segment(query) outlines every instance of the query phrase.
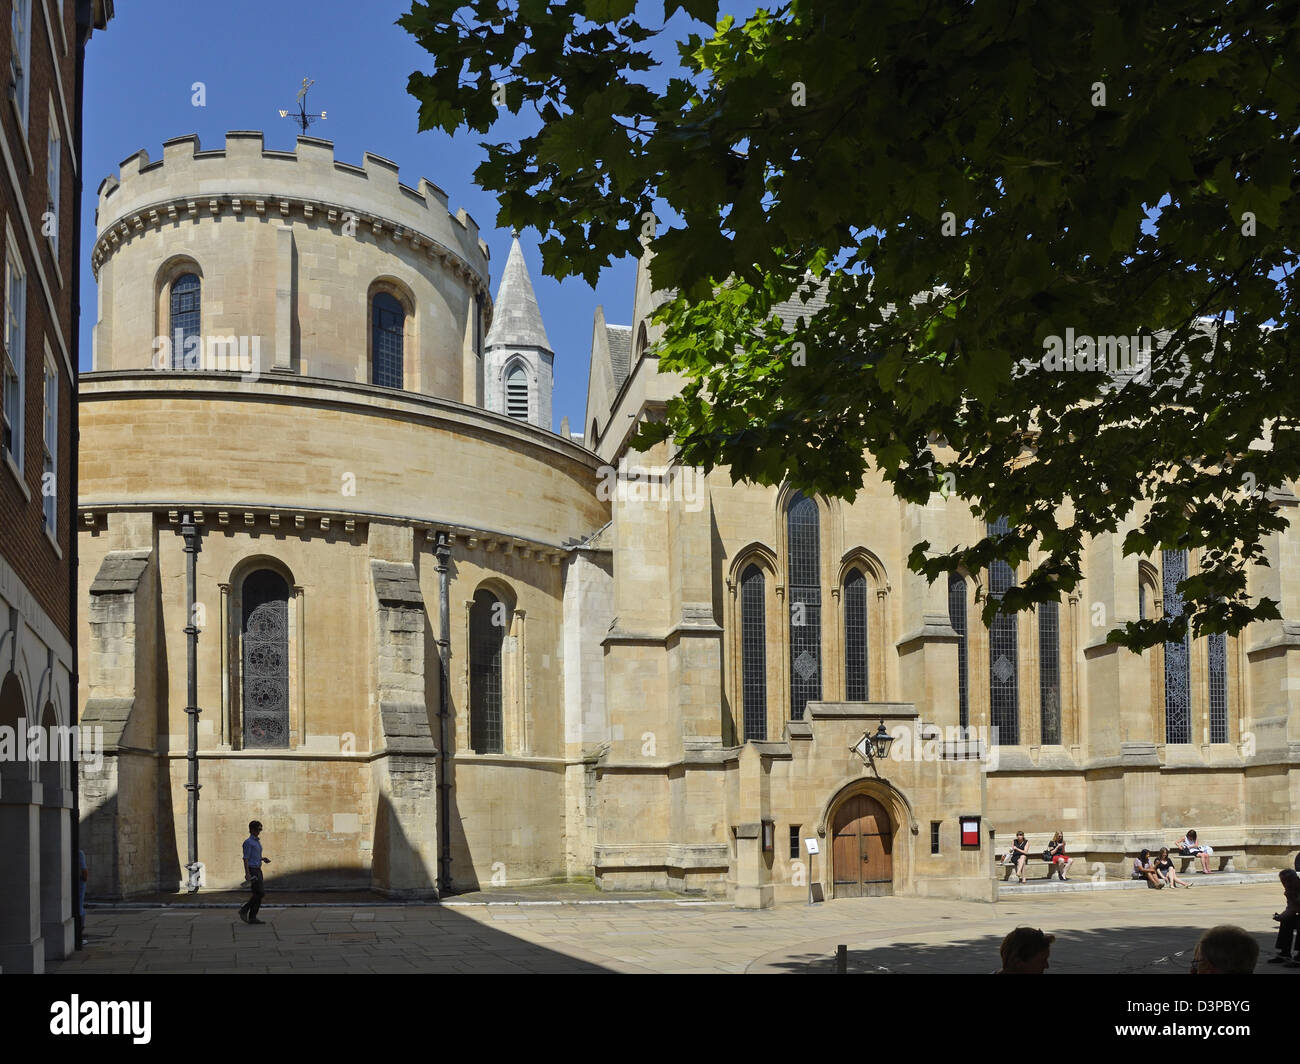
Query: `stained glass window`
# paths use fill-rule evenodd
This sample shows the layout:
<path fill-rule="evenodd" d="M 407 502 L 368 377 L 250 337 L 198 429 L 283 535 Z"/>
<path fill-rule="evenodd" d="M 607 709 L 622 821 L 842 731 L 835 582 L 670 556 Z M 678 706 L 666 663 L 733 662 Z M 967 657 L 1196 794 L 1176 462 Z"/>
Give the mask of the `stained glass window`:
<path fill-rule="evenodd" d="M 1059 629 L 1059 604 L 1055 602 L 1045 602 L 1038 605 L 1040 697 L 1041 744 L 1046 745 L 1059 745 L 1061 740 Z"/>
<path fill-rule="evenodd" d="M 1166 744 L 1191 743 L 1190 687 L 1190 635 L 1186 631 L 1181 641 L 1165 642 L 1165 694 Z M 1183 615 L 1185 609 L 1183 598 L 1177 586 L 1188 575 L 1188 559 L 1185 550 L 1164 550 L 1162 554 L 1162 594 L 1164 615 L 1169 619 Z"/>
<path fill-rule="evenodd" d="M 743 728 L 745 740 L 765 740 L 767 736 L 765 598 L 765 581 L 762 571 L 755 565 L 750 565 L 741 577 L 742 681 Z"/>
<path fill-rule="evenodd" d="M 251 573 L 244 582 L 242 594 L 243 636 L 242 675 L 243 731 L 245 748 L 288 748 L 289 738 L 288 630 L 287 618 L 289 587 L 283 577 L 271 570 L 263 569 Z"/>
<path fill-rule="evenodd" d="M 790 625 L 790 714 L 792 719 L 803 719 L 807 702 L 821 699 L 820 578 L 819 516 L 815 501 L 796 491 L 791 499 L 787 512 Z"/>
<path fill-rule="evenodd" d="M 968 651 L 967 620 L 967 590 L 965 578 L 958 573 L 949 574 L 948 595 L 949 616 L 951 625 L 958 635 L 958 669 L 959 723 L 962 728 L 969 727 Z"/>
<path fill-rule="evenodd" d="M 1209 711 L 1210 743 L 1228 743 L 1227 714 L 1227 683 L 1226 636 L 1222 633 L 1215 633 L 1208 636 Z"/>
<path fill-rule="evenodd" d="M 474 597 L 470 612 L 470 739 L 472 749 L 477 753 L 503 753 L 502 702 L 502 655 L 507 617 L 504 603 L 486 589 L 480 589 Z"/>
<path fill-rule="evenodd" d="M 869 697 L 868 634 L 868 606 L 867 583 L 862 572 L 854 570 L 846 578 L 843 591 L 845 626 L 845 698 L 850 701 L 867 701 Z"/>
<path fill-rule="evenodd" d="M 991 741 L 1001 745 L 1019 744 L 1018 651 L 1017 616 L 998 613 L 990 627 L 989 638 L 990 723 L 992 730 Z M 1010 565 L 1003 561 L 994 561 L 989 570 L 989 594 L 998 601 L 1014 584 L 1014 573 Z M 1009 524 L 1005 517 L 987 525 L 990 537 L 1008 534 Z"/>

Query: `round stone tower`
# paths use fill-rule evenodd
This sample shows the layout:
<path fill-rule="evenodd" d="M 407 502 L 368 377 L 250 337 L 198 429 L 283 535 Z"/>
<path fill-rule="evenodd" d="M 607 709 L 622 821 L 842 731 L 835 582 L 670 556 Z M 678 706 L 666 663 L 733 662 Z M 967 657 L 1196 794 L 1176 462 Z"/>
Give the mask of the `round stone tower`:
<path fill-rule="evenodd" d="M 560 878 L 590 865 L 564 824 L 583 821 L 581 721 L 592 664 L 565 650 L 565 610 L 576 611 L 584 645 L 596 646 L 609 621 L 565 591 L 576 550 L 610 519 L 596 486 L 599 458 L 540 421 L 485 409 L 483 362 L 491 316 L 487 249 L 473 220 L 430 181 L 401 185 L 395 164 L 369 153 L 360 167 L 336 161 L 329 143 L 301 136 L 293 153 L 263 150 L 261 133 L 233 132 L 222 150 L 202 151 L 195 136 L 168 141 L 157 163 L 138 151 L 101 185 L 93 259 L 100 296 L 93 372 L 81 375 L 78 520 L 82 723 L 99 730 L 103 759 L 81 771 L 83 831 L 94 897 L 174 889 L 188 876 L 188 637 L 197 629 L 198 766 L 197 851 L 209 887 L 235 888 L 242 876 L 240 842 L 257 818 L 280 886 L 365 888 L 407 894 Z M 187 567 L 195 559 L 195 601 L 187 601 Z M 196 529 L 199 553 L 186 552 L 186 529 Z"/>

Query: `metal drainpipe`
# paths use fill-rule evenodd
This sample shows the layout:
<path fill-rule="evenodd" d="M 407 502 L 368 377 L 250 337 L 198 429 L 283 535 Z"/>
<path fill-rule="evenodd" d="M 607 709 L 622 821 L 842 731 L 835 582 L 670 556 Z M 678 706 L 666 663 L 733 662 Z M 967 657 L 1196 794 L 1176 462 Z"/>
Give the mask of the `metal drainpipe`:
<path fill-rule="evenodd" d="M 187 703 L 185 710 L 188 717 L 188 733 L 187 828 L 188 842 L 187 883 L 189 892 L 197 892 L 199 885 L 197 843 L 197 806 L 199 795 L 197 745 L 199 708 L 197 704 L 197 654 L 198 628 L 195 623 L 196 579 L 197 554 L 201 549 L 200 537 L 191 513 L 182 516 L 181 533 L 186 554 L 187 625 L 184 630 L 187 638 Z"/>
<path fill-rule="evenodd" d="M 450 549 L 446 532 L 438 532 L 435 550 L 439 580 L 439 636 L 438 643 L 440 668 L 439 689 L 438 817 L 439 849 L 438 887 L 440 894 L 451 891 L 450 809 L 450 771 L 449 686 L 450 615 L 449 606 L 449 565 Z"/>

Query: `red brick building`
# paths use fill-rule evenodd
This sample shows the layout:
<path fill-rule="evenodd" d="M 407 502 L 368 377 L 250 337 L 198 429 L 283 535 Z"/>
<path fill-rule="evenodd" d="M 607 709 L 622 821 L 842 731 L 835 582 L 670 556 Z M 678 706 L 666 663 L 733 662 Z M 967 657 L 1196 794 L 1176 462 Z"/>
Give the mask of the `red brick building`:
<path fill-rule="evenodd" d="M 86 40 L 113 17 L 113 0 L 0 0 L 0 76 L 7 88 L 0 100 L 0 827 L 0 969 L 6 972 L 42 972 L 46 958 L 65 958 L 73 947 L 76 900 L 76 767 L 64 749 L 49 741 L 75 724 L 75 499 L 76 390 L 83 61 Z M 40 730 L 42 747 L 23 741 Z"/>

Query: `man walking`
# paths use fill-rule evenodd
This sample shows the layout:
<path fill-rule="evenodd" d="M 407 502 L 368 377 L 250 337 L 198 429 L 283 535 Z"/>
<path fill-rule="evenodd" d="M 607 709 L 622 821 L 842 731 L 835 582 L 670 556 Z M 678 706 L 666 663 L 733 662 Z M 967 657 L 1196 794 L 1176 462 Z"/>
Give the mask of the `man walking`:
<path fill-rule="evenodd" d="M 259 840 L 262 824 L 256 820 L 249 823 L 250 837 L 243 842 L 243 859 L 247 877 L 251 885 L 252 896 L 239 910 L 240 919 L 249 924 L 264 924 L 257 916 L 265 891 L 261 864 L 270 863 L 269 858 L 262 857 L 262 848 Z"/>

